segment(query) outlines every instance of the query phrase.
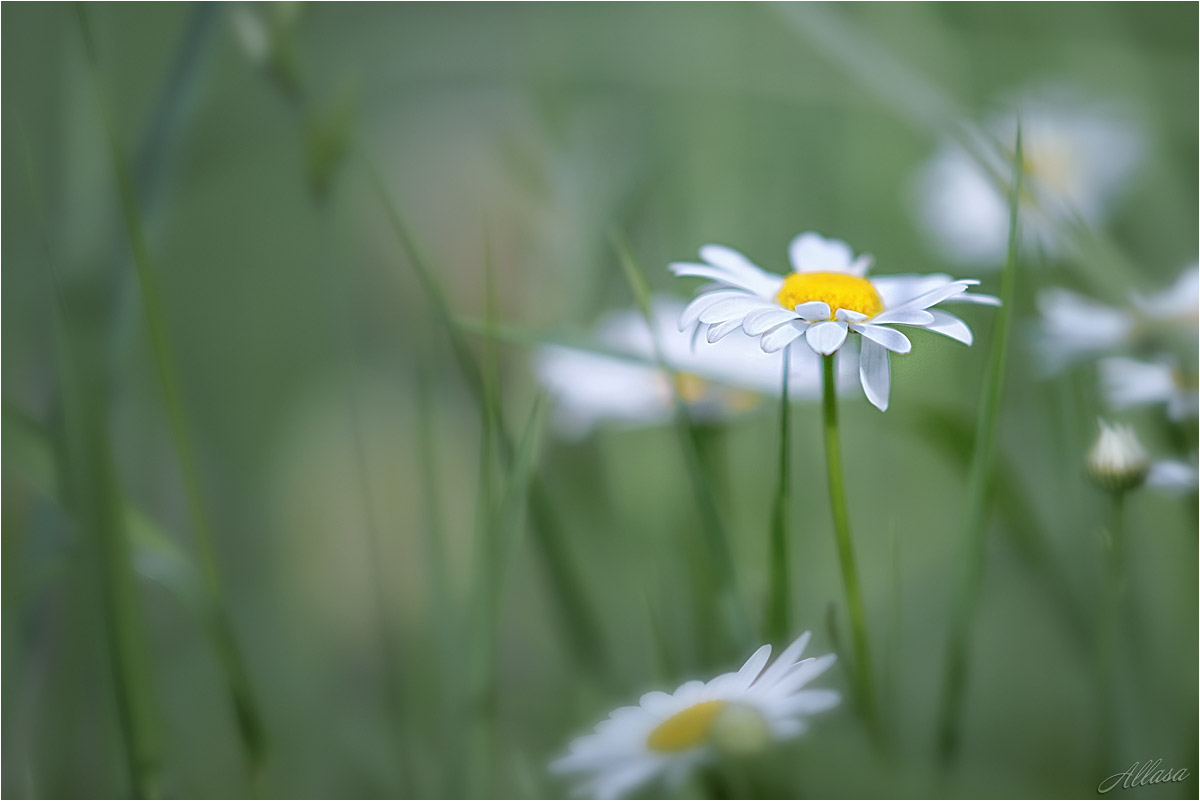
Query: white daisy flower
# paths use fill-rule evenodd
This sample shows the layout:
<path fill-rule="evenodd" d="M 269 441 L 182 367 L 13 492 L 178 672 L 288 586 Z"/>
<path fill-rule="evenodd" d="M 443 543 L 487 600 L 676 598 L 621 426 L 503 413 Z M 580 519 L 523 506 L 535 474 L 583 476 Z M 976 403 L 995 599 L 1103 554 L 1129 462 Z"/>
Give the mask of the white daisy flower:
<path fill-rule="evenodd" d="M 1200 268 L 1194 263 L 1185 267 L 1171 287 L 1149 295 L 1131 293 L 1129 306 L 1122 308 L 1107 305 L 1061 287 L 1044 290 L 1038 294 L 1037 303 L 1041 319 L 1034 334 L 1041 370 L 1048 376 L 1075 364 L 1137 345 L 1156 334 L 1182 330 L 1194 336 L 1200 316 Z"/>
<path fill-rule="evenodd" d="M 1136 406 L 1161 404 L 1165 405 L 1168 417 L 1173 420 L 1181 420 L 1190 416 L 1196 416 L 1198 399 L 1195 382 L 1189 382 L 1172 359 L 1165 357 L 1153 363 L 1125 357 L 1112 357 L 1103 359 L 1098 363 L 1101 389 L 1109 406 L 1116 411 Z"/>
<path fill-rule="evenodd" d="M 689 680 L 671 693 L 653 691 L 642 696 L 638 706 L 619 707 L 591 733 L 571 742 L 568 755 L 551 763 L 551 771 L 582 777 L 576 792 L 596 798 L 618 798 L 657 778 L 664 778 L 671 784 L 679 784 L 693 768 L 721 753 L 745 754 L 760 751 L 772 742 L 795 737 L 807 730 L 806 717 L 835 707 L 841 699 L 837 692 L 823 689 L 803 690 L 804 686 L 827 670 L 837 658 L 833 654 L 805 659 L 800 658 L 812 635 L 808 631 L 787 647 L 768 668 L 771 646 L 761 646 L 738 671 L 721 675 L 707 682 Z"/>
<path fill-rule="evenodd" d="M 788 249 L 793 272 L 786 277 L 762 270 L 742 254 L 724 246 L 706 245 L 699 250 L 704 263 L 674 263 L 669 266 L 675 275 L 705 278 L 712 281 L 686 308 L 678 324 L 683 330 L 699 322 L 706 330 L 706 340 L 716 342 L 740 329 L 750 336 L 758 336 L 764 352 L 778 352 L 802 336 L 815 354 L 831 355 L 844 346 L 851 331 L 861 336 L 860 379 L 867 397 L 878 409 L 887 410 L 890 384 L 889 351 L 903 354 L 911 351 L 911 341 L 891 325 L 908 325 L 935 331 L 970 345 L 974 337 L 963 320 L 933 306 L 947 301 L 999 305 L 997 297 L 966 293 L 978 280 L 955 280 L 944 274 L 865 277 L 873 261 L 868 255 L 855 256 L 847 243 L 808 232 L 794 237 Z"/>
<path fill-rule="evenodd" d="M 1065 243 L 1055 229 L 1077 218 L 1090 226 L 1098 226 L 1107 219 L 1112 203 L 1140 160 L 1144 147 L 1142 134 L 1129 113 L 1114 106 L 1083 103 L 1075 92 L 1058 87 L 1027 94 L 1011 106 L 1020 112 L 1025 174 L 1023 181 L 1022 224 L 1025 245 L 1038 245 L 1048 253 L 1061 252 Z M 1000 267 L 1006 255 L 1009 221 L 1007 190 L 996 178 L 1011 176 L 1012 155 L 997 149 L 993 142 L 1010 143 L 1016 140 L 1017 113 L 1007 111 L 986 123 L 983 132 L 973 135 L 974 151 L 988 162 L 985 168 L 957 142 L 947 142 L 919 174 L 916 184 L 921 221 L 948 258 L 988 267 Z"/>
<path fill-rule="evenodd" d="M 676 323 L 685 306 L 679 299 L 659 297 L 652 302 L 653 333 L 640 310 L 624 310 L 607 315 L 596 328 L 596 343 L 626 358 L 562 346 L 545 347 L 535 352 L 534 365 L 538 378 L 555 400 L 555 421 L 558 432 L 568 438 L 581 438 L 599 424 L 611 423 L 632 427 L 666 424 L 674 413 L 674 395 L 670 374 L 658 367 L 654 347 L 656 334 L 665 364 L 676 372 L 676 389 L 697 421 L 718 422 L 757 407 L 761 396 L 778 396 L 781 390 L 782 355 L 764 353 L 756 340 L 739 333 L 712 344 L 695 335 L 694 329 L 681 332 Z M 821 365 L 814 353 L 797 350 L 790 352 L 789 397 L 794 400 L 815 400 L 821 393 Z M 839 367 L 839 389 L 848 392 L 858 383 L 854 361 L 849 359 Z"/>

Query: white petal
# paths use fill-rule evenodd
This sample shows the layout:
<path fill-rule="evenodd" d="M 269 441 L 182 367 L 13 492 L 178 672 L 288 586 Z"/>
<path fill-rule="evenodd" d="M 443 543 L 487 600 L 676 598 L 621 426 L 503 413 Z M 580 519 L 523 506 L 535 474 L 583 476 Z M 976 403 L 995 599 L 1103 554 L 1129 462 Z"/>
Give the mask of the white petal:
<path fill-rule="evenodd" d="M 777 293 L 782 281 L 781 277 L 762 269 L 741 253 L 731 248 L 720 245 L 711 244 L 701 247 L 699 253 L 703 260 L 723 270 L 737 282 L 761 295 L 767 296 Z"/>
<path fill-rule="evenodd" d="M 852 310 L 839 308 L 835 313 L 834 318 L 841 321 L 855 323 L 864 321 L 868 319 L 868 315 Z"/>
<path fill-rule="evenodd" d="M 869 280 L 880 296 L 885 308 L 896 308 L 934 289 L 951 283 L 953 279 L 947 274 L 938 273 L 925 275 L 911 274 L 877 275 Z"/>
<path fill-rule="evenodd" d="M 964 292 L 964 293 L 950 298 L 945 302 L 958 303 L 967 303 L 997 307 L 1003 304 L 1001 299 L 995 296 L 981 293 L 976 293 Z"/>
<path fill-rule="evenodd" d="M 665 718 L 675 713 L 680 705 L 672 695 L 661 691 L 651 691 L 642 695 L 639 702 L 641 707 L 654 716 L 660 718 Z"/>
<path fill-rule="evenodd" d="M 781 652 L 772 665 L 765 670 L 754 685 L 755 689 L 770 689 L 777 681 L 783 677 L 800 658 L 811 639 L 812 633 L 807 630 Z"/>
<path fill-rule="evenodd" d="M 796 306 L 795 311 L 801 318 L 811 322 L 823 321 L 831 319 L 831 311 L 829 305 L 822 301 L 809 301 Z"/>
<path fill-rule="evenodd" d="M 911 351 L 911 343 L 904 334 L 894 329 L 878 325 L 870 325 L 853 324 L 849 326 L 867 339 L 871 340 L 897 353 L 905 354 Z"/>
<path fill-rule="evenodd" d="M 896 324 L 926 326 L 934 321 L 933 315 L 929 311 L 912 309 L 908 310 L 903 309 L 893 310 L 886 309 L 871 319 L 871 324 Z"/>
<path fill-rule="evenodd" d="M 709 343 L 714 343 L 740 328 L 741 324 L 741 319 L 737 319 L 709 326 L 706 334 L 706 338 Z"/>
<path fill-rule="evenodd" d="M 762 336 L 760 343 L 763 350 L 768 353 L 773 353 L 781 350 L 795 339 L 804 333 L 809 325 L 803 321 L 793 321 L 784 324 L 770 331 Z"/>
<path fill-rule="evenodd" d="M 720 284 L 743 289 L 763 297 L 774 297 L 778 292 L 782 284 L 782 278 L 761 271 L 756 275 L 733 273 L 719 267 L 703 264 L 678 262 L 670 264 L 669 268 L 677 276 L 706 278 Z"/>
<path fill-rule="evenodd" d="M 698 321 L 701 313 L 712 306 L 725 300 L 750 297 L 745 290 L 738 289 L 725 289 L 701 294 L 691 301 L 685 308 L 680 318 L 678 326 L 680 331 L 684 331 Z"/>
<path fill-rule="evenodd" d="M 760 647 L 746 662 L 737 673 L 740 682 L 738 686 L 742 689 L 750 686 L 759 676 L 763 668 L 769 659 L 772 647 L 768 644 Z"/>
<path fill-rule="evenodd" d="M 847 328 L 845 323 L 833 321 L 817 323 L 809 327 L 806 334 L 807 341 L 814 351 L 823 355 L 829 355 L 835 352 L 845 341 L 847 334 Z"/>
<path fill-rule="evenodd" d="M 780 702 L 774 711 L 778 714 L 785 715 L 807 715 L 820 713 L 837 706 L 841 700 L 840 693 L 833 690 L 823 689 L 814 689 L 812 690 L 803 690 Z"/>
<path fill-rule="evenodd" d="M 834 239 L 827 239 L 814 232 L 805 232 L 794 237 L 789 246 L 789 256 L 794 272 L 827 272 L 850 273 L 859 265 L 854 262 L 853 252 L 847 243 Z"/>
<path fill-rule="evenodd" d="M 743 323 L 743 328 L 747 335 L 758 336 L 775 327 L 791 320 L 797 319 L 797 313 L 777 306 L 770 307 L 764 306 L 758 310 L 747 313 Z"/>
<path fill-rule="evenodd" d="M 793 693 L 828 670 L 836 661 L 836 655 L 831 653 L 818 657 L 807 659 L 793 667 L 784 678 L 777 683 L 773 692 L 784 695 Z"/>
<path fill-rule="evenodd" d="M 860 355 L 860 379 L 865 393 L 869 401 L 882 411 L 886 411 L 888 407 L 890 384 L 890 369 L 888 351 L 884 347 L 864 338 Z"/>
<path fill-rule="evenodd" d="M 926 329 L 948 336 L 969 346 L 973 344 L 973 336 L 972 332 L 965 322 L 953 314 L 935 308 L 929 312 L 933 317 L 933 323 L 925 326 Z"/>
<path fill-rule="evenodd" d="M 762 299 L 743 293 L 741 297 L 724 299 L 710 305 L 699 314 L 699 322 L 707 324 L 719 323 L 742 318 L 750 311 L 764 307 Z"/>
<path fill-rule="evenodd" d="M 951 282 L 944 286 L 933 289 L 903 304 L 897 308 L 912 309 L 925 309 L 959 295 L 965 293 L 970 286 L 979 284 L 978 280 L 970 279 L 964 279 Z"/>

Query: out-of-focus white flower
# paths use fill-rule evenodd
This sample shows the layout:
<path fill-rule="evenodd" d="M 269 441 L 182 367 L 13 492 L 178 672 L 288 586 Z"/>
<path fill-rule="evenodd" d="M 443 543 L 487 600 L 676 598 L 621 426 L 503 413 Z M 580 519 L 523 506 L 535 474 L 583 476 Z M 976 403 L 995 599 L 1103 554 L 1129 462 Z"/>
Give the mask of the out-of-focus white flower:
<path fill-rule="evenodd" d="M 685 306 L 680 300 L 657 297 L 652 304 L 653 334 L 640 310 L 624 310 L 607 315 L 596 328 L 597 343 L 617 356 L 560 346 L 543 347 L 535 355 L 535 373 L 556 401 L 555 422 L 559 432 L 568 437 L 582 437 L 598 424 L 615 423 L 632 427 L 667 423 L 674 413 L 674 394 L 677 390 L 695 420 L 715 422 L 756 407 L 762 395 L 779 396 L 782 382 L 782 354 L 765 354 L 754 339 L 741 334 L 711 344 L 692 330 L 681 332 L 676 324 Z M 805 348 L 790 351 L 789 397 L 795 400 L 814 400 L 820 396 L 822 376 L 819 359 Z M 838 392 L 849 392 L 857 383 L 855 359 L 849 359 L 839 366 Z M 656 335 L 665 364 L 677 373 L 677 384 L 672 387 L 670 374 L 658 367 L 654 348 Z"/>
<path fill-rule="evenodd" d="M 1200 264 L 1193 262 L 1185 267 L 1171 286 L 1159 292 L 1148 295 L 1134 293 L 1131 298 L 1134 305 L 1146 318 L 1187 326 L 1195 330 L 1200 319 Z"/>
<path fill-rule="evenodd" d="M 1156 362 L 1149 362 L 1123 357 L 1109 357 L 1098 362 L 1101 388 L 1108 404 L 1114 411 L 1141 405 L 1164 404 L 1169 418 L 1179 420 L 1197 414 L 1198 399 L 1196 386 L 1188 382 L 1173 360 L 1166 358 Z"/>
<path fill-rule="evenodd" d="M 1009 220 L 1006 185 L 1012 173 L 1012 154 L 996 147 L 1010 149 L 1015 141 L 1019 112 L 1025 171 L 1021 214 L 1024 244 L 1039 246 L 1049 253 L 1061 252 L 1065 243 L 1056 230 L 1076 218 L 1093 227 L 1106 221 L 1112 202 L 1135 169 L 1144 148 L 1142 134 L 1129 113 L 1115 106 L 1086 103 L 1070 90 L 1055 88 L 1032 92 L 1011 105 L 1012 110 L 990 119 L 981 131 L 972 135 L 974 156 L 957 142 L 947 142 L 919 173 L 916 184 L 921 221 L 948 258 L 985 267 L 998 267 L 1003 263 L 1007 247 Z M 986 169 L 976 158 L 985 160 Z"/>
<path fill-rule="evenodd" d="M 786 648 L 768 668 L 771 646 L 764 645 L 736 672 L 724 674 L 707 682 L 689 681 L 670 694 L 656 691 L 642 695 L 638 706 L 619 707 L 595 727 L 595 732 L 572 741 L 568 755 L 551 763 L 551 771 L 582 776 L 578 792 L 597 798 L 621 797 L 661 776 L 671 784 L 679 785 L 692 769 L 722 753 L 742 754 L 759 752 L 773 742 L 798 736 L 807 729 L 806 717 L 829 709 L 840 703 L 839 693 L 829 690 L 804 690 L 804 686 L 827 670 L 835 662 L 835 655 L 800 659 L 812 635 L 807 632 Z"/>
<path fill-rule="evenodd" d="M 1194 263 L 1187 266 L 1171 286 L 1161 291 L 1147 295 L 1131 293 L 1129 306 L 1122 308 L 1107 305 L 1061 287 L 1044 290 L 1038 294 L 1037 303 L 1041 319 L 1035 330 L 1035 349 L 1043 372 L 1049 375 L 1077 363 L 1139 345 L 1156 336 L 1182 330 L 1192 337 L 1196 336 L 1200 305 L 1200 268 Z"/>
<path fill-rule="evenodd" d="M 1055 288 L 1040 292 L 1036 301 L 1042 319 L 1036 330 L 1036 349 L 1044 372 L 1052 374 L 1076 362 L 1114 351 L 1130 341 L 1136 328 L 1136 320 L 1130 312 L 1105 305 L 1070 290 Z"/>
<path fill-rule="evenodd" d="M 1110 426 L 1101 419 L 1098 440 L 1088 455 L 1086 464 L 1089 476 L 1101 488 L 1111 492 L 1123 492 L 1138 487 L 1145 481 L 1150 469 L 1150 461 L 1147 453 L 1130 427 L 1121 425 Z"/>
<path fill-rule="evenodd" d="M 703 263 L 671 263 L 670 268 L 677 276 L 706 278 L 711 281 L 686 308 L 678 325 L 684 330 L 699 322 L 705 329 L 708 342 L 717 342 L 739 330 L 757 337 L 764 352 L 775 353 L 803 336 L 811 351 L 828 357 L 843 347 L 852 331 L 861 338 L 860 379 L 868 400 L 879 409 L 887 410 L 890 385 L 889 352 L 905 354 L 911 351 L 911 341 L 893 325 L 906 325 L 934 331 L 970 345 L 974 337 L 963 319 L 933 307 L 946 301 L 998 305 L 1000 300 L 992 296 L 966 293 L 978 280 L 955 280 L 946 274 L 866 276 L 874 259 L 862 254 L 856 258 L 847 243 L 808 232 L 794 237 L 788 249 L 793 272 L 786 277 L 763 270 L 742 254 L 727 247 L 709 244 L 699 249 Z"/>
<path fill-rule="evenodd" d="M 1146 486 L 1160 489 L 1173 494 L 1180 494 L 1196 490 L 1198 483 L 1198 473 L 1195 465 L 1179 460 L 1160 460 L 1152 464 L 1146 479 Z"/>

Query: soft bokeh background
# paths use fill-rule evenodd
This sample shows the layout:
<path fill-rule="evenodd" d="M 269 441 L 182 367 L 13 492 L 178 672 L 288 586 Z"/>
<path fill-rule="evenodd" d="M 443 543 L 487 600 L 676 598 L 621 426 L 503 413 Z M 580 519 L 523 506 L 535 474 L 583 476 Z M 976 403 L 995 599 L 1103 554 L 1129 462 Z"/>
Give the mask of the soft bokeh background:
<path fill-rule="evenodd" d="M 134 547 L 164 794 L 194 796 L 555 796 L 568 788 L 543 767 L 574 736 L 641 692 L 734 667 L 748 655 L 716 643 L 689 581 L 700 524 L 676 434 L 670 427 L 600 431 L 578 442 L 541 431 L 534 467 L 577 589 L 600 626 L 583 660 L 571 644 L 578 624 L 548 581 L 539 541 L 520 523 L 497 605 L 496 696 L 477 702 L 471 603 L 478 594 L 485 474 L 497 508 L 513 482 L 481 452 L 481 416 L 427 296 L 372 184 L 367 151 L 461 317 L 483 318 L 490 260 L 497 320 L 520 331 L 583 335 L 604 312 L 633 303 L 608 233 L 623 231 L 656 289 L 685 298 L 694 283 L 671 278 L 664 267 L 710 241 L 731 244 L 778 271 L 790 236 L 812 228 L 876 255 L 878 271 L 978 274 L 994 293 L 998 275 L 949 261 L 920 227 L 914 176 L 947 135 L 889 63 L 915 73 L 969 118 L 983 119 L 1027 87 L 1057 82 L 1127 110 L 1144 135 L 1144 156 L 1114 204 L 1104 236 L 1127 270 L 1089 259 L 1033 257 L 1023 265 L 1000 444 L 1004 489 L 996 494 L 958 762 L 943 776 L 934 763 L 934 733 L 950 607 L 961 570 L 966 458 L 995 313 L 968 309 L 976 347 L 916 333 L 913 355 L 893 358 L 892 409 L 882 414 L 855 397 L 843 405 L 849 499 L 893 748 L 878 757 L 848 703 L 750 768 L 756 793 L 823 796 L 894 795 L 1079 796 L 1138 759 L 1190 770 L 1188 782 L 1138 790 L 1139 798 L 1197 793 L 1197 496 L 1138 492 L 1127 503 L 1131 615 L 1118 698 L 1122 734 L 1111 771 L 1096 767 L 1096 655 L 1085 632 L 1099 603 L 1106 500 L 1081 470 L 1101 406 L 1091 363 L 1044 381 L 1029 334 L 1037 287 L 1164 289 L 1197 254 L 1197 10 L 1194 4 L 1070 4 L 636 5 L 95 5 L 86 9 L 100 67 L 89 68 L 75 7 L 10 3 L 3 8 L 4 398 L 3 792 L 7 796 L 105 796 L 129 793 L 93 543 L 55 484 L 54 442 L 68 424 L 50 270 L 64 293 L 65 328 L 94 378 L 83 397 L 110 435 L 119 493 L 163 539 L 195 554 L 181 473 L 155 366 L 93 78 L 110 100 L 117 139 L 129 158 L 230 615 L 263 714 L 268 752 L 262 773 L 248 777 L 221 664 L 171 573 Z M 769 401 L 715 433 L 717 503 L 735 543 L 735 566 L 757 620 L 766 590 L 766 537 L 776 465 L 777 405 Z M 794 411 L 794 620 L 815 632 L 815 653 L 835 648 L 826 610 L 842 603 L 826 496 L 816 405 L 798 403 Z M 537 391 L 526 345 L 469 338 L 495 374 L 512 435 L 520 435 Z M 1123 414 L 1155 455 L 1195 459 L 1196 428 L 1149 408 Z M 822 685 L 850 689 L 836 669 Z M 1194 366 L 1194 332 L 1180 358 Z"/>

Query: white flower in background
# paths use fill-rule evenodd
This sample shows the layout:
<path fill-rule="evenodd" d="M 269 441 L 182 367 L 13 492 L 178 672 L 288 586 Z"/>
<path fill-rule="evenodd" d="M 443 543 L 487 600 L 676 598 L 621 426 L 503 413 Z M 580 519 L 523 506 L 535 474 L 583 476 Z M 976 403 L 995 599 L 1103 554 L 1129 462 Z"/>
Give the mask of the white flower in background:
<path fill-rule="evenodd" d="M 806 716 L 829 710 L 840 702 L 839 694 L 828 689 L 804 690 L 804 686 L 827 670 L 836 661 L 833 653 L 817 658 L 800 658 L 812 635 L 807 632 L 786 648 L 768 668 L 771 646 L 761 646 L 737 672 L 721 675 L 707 682 L 689 681 L 670 694 L 657 691 L 643 695 L 638 706 L 619 707 L 591 733 L 571 742 L 568 755 L 551 763 L 551 771 L 582 776 L 577 792 L 597 798 L 620 797 L 657 778 L 663 777 L 671 784 L 679 784 L 694 767 L 721 754 L 747 754 L 761 751 L 772 742 L 798 736 L 806 730 Z"/>
<path fill-rule="evenodd" d="M 1193 464 L 1179 460 L 1160 460 L 1152 464 L 1146 479 L 1146 486 L 1160 489 L 1173 494 L 1178 494 L 1195 491 L 1198 485 L 1198 473 L 1196 468 Z"/>
<path fill-rule="evenodd" d="M 1072 291 L 1060 288 L 1045 289 L 1038 294 L 1037 303 L 1041 319 L 1037 327 L 1035 347 L 1043 372 L 1049 375 L 1082 361 L 1092 359 L 1136 345 L 1155 334 L 1168 334 L 1172 331 L 1183 331 L 1190 339 L 1196 336 L 1200 307 L 1200 268 L 1194 263 L 1187 266 L 1170 287 L 1149 295 L 1131 293 L 1129 306 L 1122 308 L 1107 305 Z"/>
<path fill-rule="evenodd" d="M 860 379 L 868 400 L 879 409 L 887 410 L 890 385 L 889 351 L 903 354 L 911 351 L 911 341 L 891 325 L 907 325 L 935 331 L 970 345 L 974 337 L 962 319 L 932 306 L 945 302 L 968 302 L 998 306 L 998 298 L 966 292 L 977 280 L 954 280 L 944 274 L 865 277 L 873 259 L 864 255 L 855 258 L 848 244 L 810 232 L 795 236 L 788 249 L 793 272 L 786 277 L 762 270 L 739 252 L 720 245 L 706 245 L 699 250 L 704 263 L 672 263 L 669 268 L 678 276 L 702 277 L 712 281 L 686 308 L 678 324 L 683 330 L 699 322 L 706 330 L 706 340 L 716 342 L 740 329 L 750 336 L 758 336 L 764 352 L 775 353 L 803 336 L 813 352 L 828 356 L 841 349 L 851 331 L 861 336 Z"/>
<path fill-rule="evenodd" d="M 1056 229 L 1077 219 L 1094 228 L 1106 222 L 1112 203 L 1135 170 L 1144 149 L 1143 136 L 1129 113 L 1117 107 L 1084 103 L 1070 90 L 1057 88 L 1031 93 L 1011 105 L 1012 110 L 994 118 L 972 135 L 974 156 L 957 142 L 947 142 L 919 174 L 916 184 L 921 221 L 949 259 L 995 268 L 1003 263 L 1007 250 L 1009 215 L 1006 185 L 1012 173 L 1011 149 L 1015 143 L 1018 111 L 1020 115 L 1025 173 L 1023 178 L 1022 227 L 1024 244 L 1039 246 L 1050 254 L 1061 252 L 1065 243 Z M 976 158 L 984 158 L 986 169 Z"/>
<path fill-rule="evenodd" d="M 1194 465 L 1178 460 L 1164 460 L 1152 461 L 1130 426 L 1118 425 L 1111 426 L 1099 420 L 1100 434 L 1086 461 L 1088 474 L 1097 485 L 1110 492 L 1123 492 L 1144 485 L 1175 493 L 1193 491 L 1197 488 L 1198 474 Z"/>
<path fill-rule="evenodd" d="M 1120 410 L 1141 405 L 1164 404 L 1169 419 L 1180 420 L 1197 414 L 1197 390 L 1195 384 L 1187 380 L 1173 360 L 1166 358 L 1156 362 L 1149 362 L 1123 357 L 1109 357 L 1098 362 L 1101 389 L 1110 408 Z"/>
<path fill-rule="evenodd" d="M 740 334 L 710 344 L 692 330 L 681 332 L 676 324 L 685 305 L 674 298 L 656 298 L 652 305 L 653 333 L 639 310 L 624 310 L 607 315 L 597 327 L 596 343 L 618 356 L 560 346 L 544 347 L 535 354 L 535 373 L 555 400 L 555 424 L 560 433 L 568 437 L 581 437 L 603 422 L 635 426 L 659 425 L 668 422 L 674 413 L 674 390 L 678 391 L 695 420 L 707 422 L 719 421 L 756 407 L 762 395 L 779 396 L 782 386 L 782 354 L 765 354 L 754 339 Z M 814 400 L 820 396 L 822 379 L 819 361 L 813 353 L 796 350 L 790 353 L 789 397 L 795 400 Z M 849 392 L 857 383 L 856 364 L 851 358 L 839 366 L 839 391 Z M 670 375 L 657 366 L 654 345 L 656 335 L 666 364 L 677 373 L 677 384 L 673 389 Z"/>
<path fill-rule="evenodd" d="M 1037 329 L 1035 346 L 1044 373 L 1053 374 L 1074 363 L 1117 350 L 1132 340 L 1137 324 L 1133 314 L 1128 311 L 1105 305 L 1070 290 L 1055 288 L 1038 293 L 1037 304 L 1041 319 Z"/>

